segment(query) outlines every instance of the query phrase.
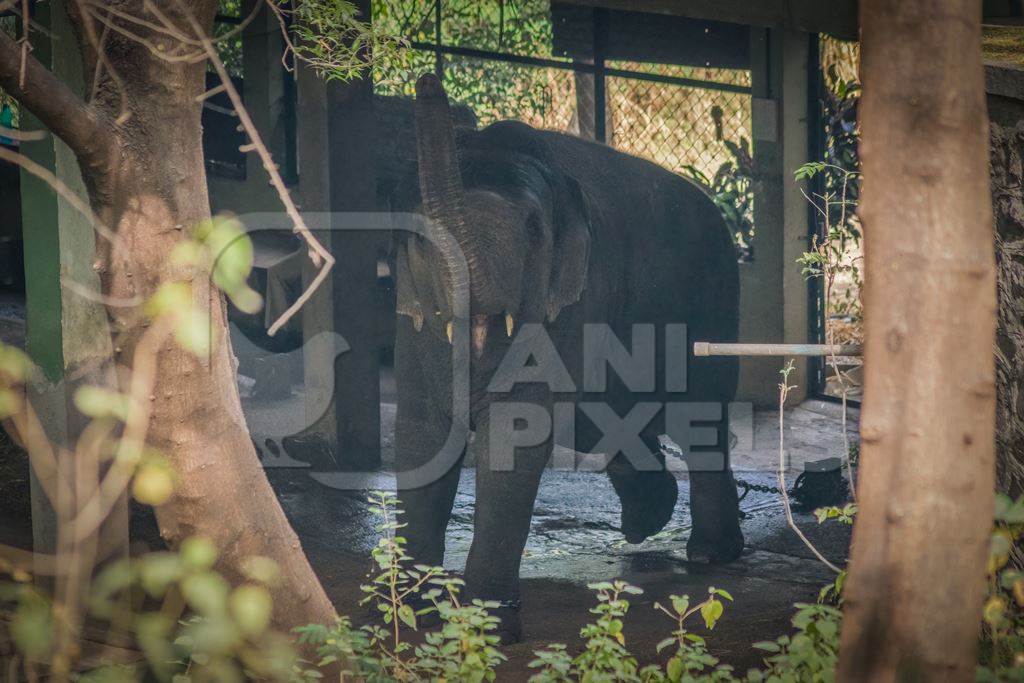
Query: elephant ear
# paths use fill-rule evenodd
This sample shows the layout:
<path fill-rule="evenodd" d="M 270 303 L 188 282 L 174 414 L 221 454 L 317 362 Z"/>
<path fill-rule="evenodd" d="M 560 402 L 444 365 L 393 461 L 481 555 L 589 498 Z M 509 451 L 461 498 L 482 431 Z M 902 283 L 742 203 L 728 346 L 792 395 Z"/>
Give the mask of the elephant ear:
<path fill-rule="evenodd" d="M 562 309 L 578 301 L 585 287 L 587 275 L 591 242 L 591 217 L 590 204 L 578 182 L 574 178 L 565 177 L 556 193 L 553 244 L 552 273 L 548 290 L 547 313 L 548 320 L 553 322 Z"/>

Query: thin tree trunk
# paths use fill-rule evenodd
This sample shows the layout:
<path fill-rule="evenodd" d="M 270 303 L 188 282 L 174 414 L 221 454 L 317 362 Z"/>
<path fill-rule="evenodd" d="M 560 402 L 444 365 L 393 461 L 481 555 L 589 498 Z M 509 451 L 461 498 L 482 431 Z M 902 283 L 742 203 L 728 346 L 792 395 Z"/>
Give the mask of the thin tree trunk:
<path fill-rule="evenodd" d="M 68 11 L 81 41 L 87 83 L 96 83 L 92 99 L 85 105 L 31 57 L 22 88 L 18 47 L 0 34 L 0 84 L 65 140 L 78 155 L 93 210 L 105 225 L 113 229 L 124 250 L 116 251 L 99 239 L 96 265 L 106 294 L 114 301 L 151 296 L 160 283 L 181 279 L 185 273 L 168 262 L 173 247 L 210 214 L 202 150 L 199 97 L 205 90 L 205 62 L 170 61 L 156 56 L 137 40 L 111 31 L 106 44 L 106 62 L 97 78 L 93 73 L 100 63 L 87 37 L 103 29 L 75 11 Z M 284 631 L 309 623 L 333 624 L 336 614 L 307 559 L 264 474 L 247 431 L 236 384 L 236 363 L 229 341 L 224 297 L 206 282 L 193 281 L 195 304 L 208 311 L 213 344 L 208 358 L 199 359 L 169 341 L 157 356 L 148 443 L 167 457 L 177 476 L 175 493 L 156 511 L 161 534 L 173 548 L 188 536 L 199 535 L 212 539 L 219 551 L 218 568 L 231 581 L 242 581 L 244 563 L 250 556 L 267 556 L 280 566 L 281 579 L 272 589 L 275 626 Z M 118 364 L 129 368 L 143 321 L 137 309 L 108 305 Z M 216 0 L 174 0 L 155 3 L 186 35 L 190 30 L 182 12 L 184 7 L 209 30 L 217 4 Z M 129 27 L 170 54 L 180 46 L 176 38 L 164 32 L 148 32 L 131 23 Z M 121 12 L 152 19 L 140 0 L 120 3 Z"/>
<path fill-rule="evenodd" d="M 993 349 L 996 315 L 992 221 L 988 167 L 988 134 L 980 44 L 981 5 L 975 0 L 861 0 L 863 98 L 861 114 L 864 191 L 860 214 L 864 225 L 867 280 L 865 290 L 866 371 L 859 503 L 845 603 L 838 679 L 845 681 L 973 680 L 989 535 L 992 521 L 994 478 L 994 376 Z"/>

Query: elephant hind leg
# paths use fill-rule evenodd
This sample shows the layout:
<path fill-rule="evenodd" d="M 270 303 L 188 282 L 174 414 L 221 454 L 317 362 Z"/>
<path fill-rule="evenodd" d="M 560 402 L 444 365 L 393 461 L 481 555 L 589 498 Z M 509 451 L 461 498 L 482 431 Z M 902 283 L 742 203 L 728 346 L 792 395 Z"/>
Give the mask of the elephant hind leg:
<path fill-rule="evenodd" d="M 687 547 L 687 555 L 690 562 L 717 564 L 729 563 L 739 558 L 743 550 L 745 542 L 739 523 L 736 486 L 730 470 L 701 472 L 690 466 L 691 513 L 693 524 Z"/>
<path fill-rule="evenodd" d="M 744 547 L 744 538 L 740 527 L 738 498 L 735 481 L 728 463 L 728 448 L 729 432 L 727 414 L 727 407 L 723 406 L 723 420 L 719 423 L 717 443 L 722 446 L 700 449 L 696 448 L 686 458 L 689 475 L 692 528 L 687 545 L 688 561 L 719 564 L 731 562 L 739 557 Z"/>
<path fill-rule="evenodd" d="M 621 527 L 627 542 L 636 544 L 662 530 L 668 523 L 674 512 L 678 496 L 678 487 L 675 477 L 663 466 L 651 471 L 638 471 L 621 452 L 608 465 L 607 472 L 621 504 Z M 657 436 L 644 434 L 642 438 L 649 450 L 656 455 L 658 461 L 663 464 L 664 458 Z"/>

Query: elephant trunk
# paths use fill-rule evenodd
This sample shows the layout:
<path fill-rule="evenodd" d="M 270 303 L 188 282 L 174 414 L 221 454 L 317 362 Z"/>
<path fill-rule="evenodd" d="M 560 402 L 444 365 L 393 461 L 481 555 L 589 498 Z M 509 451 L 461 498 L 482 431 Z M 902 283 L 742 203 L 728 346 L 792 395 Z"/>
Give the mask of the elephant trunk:
<path fill-rule="evenodd" d="M 477 302 L 492 300 L 491 284 L 482 265 L 484 257 L 470 233 L 464 205 L 464 193 L 455 142 L 454 126 L 446 94 L 439 80 L 432 74 L 424 74 L 416 83 L 415 116 L 419 181 L 424 211 L 428 219 L 445 230 L 434 241 L 447 265 L 458 263 L 456 256 L 460 249 L 465 258 L 468 274 L 449 267 L 445 295 L 452 313 L 453 292 L 466 290 L 472 281 L 473 300 Z"/>

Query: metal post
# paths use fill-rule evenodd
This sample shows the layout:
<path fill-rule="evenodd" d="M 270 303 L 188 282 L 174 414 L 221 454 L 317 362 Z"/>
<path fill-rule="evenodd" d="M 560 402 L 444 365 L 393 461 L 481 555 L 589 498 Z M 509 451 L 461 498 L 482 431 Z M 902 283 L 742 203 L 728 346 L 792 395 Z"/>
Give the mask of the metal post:
<path fill-rule="evenodd" d="M 607 120 L 606 111 L 607 104 L 606 93 L 606 74 L 605 70 L 606 46 L 608 27 L 608 13 L 606 9 L 595 8 L 593 12 L 593 50 L 594 72 L 594 136 L 597 141 L 603 143 L 608 143 L 606 125 Z"/>
<path fill-rule="evenodd" d="M 725 343 L 724 343 L 694 342 L 693 355 L 697 357 L 716 356 L 762 356 L 781 357 L 798 356 L 804 357 L 825 356 L 862 356 L 862 347 L 858 345 L 798 344 Z"/>
<path fill-rule="evenodd" d="M 823 121 L 823 80 L 820 55 L 820 38 L 818 33 L 810 33 L 808 37 L 808 100 L 807 104 L 808 128 L 808 160 L 821 161 L 824 155 L 825 137 Z M 808 339 L 821 342 L 825 341 L 824 327 L 827 316 L 827 302 L 823 301 L 824 288 L 820 278 L 809 278 L 807 282 L 808 310 Z M 808 372 L 811 394 L 823 393 L 827 382 L 824 363 L 817 357 L 809 359 Z M 807 211 L 808 232 L 806 248 L 810 251 L 814 239 L 820 232 L 817 211 L 814 205 L 808 202 Z M 808 189 L 813 195 L 823 193 L 823 176 L 819 173 L 810 180 Z"/>
<path fill-rule="evenodd" d="M 434 11 L 434 34 L 435 74 L 439 81 L 443 84 L 444 80 L 444 55 L 442 49 L 442 0 L 435 0 Z"/>

